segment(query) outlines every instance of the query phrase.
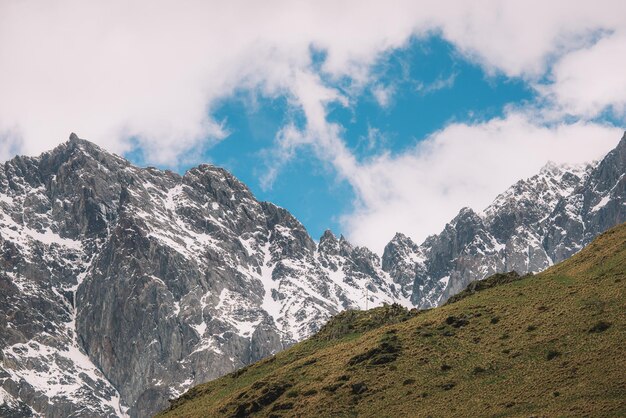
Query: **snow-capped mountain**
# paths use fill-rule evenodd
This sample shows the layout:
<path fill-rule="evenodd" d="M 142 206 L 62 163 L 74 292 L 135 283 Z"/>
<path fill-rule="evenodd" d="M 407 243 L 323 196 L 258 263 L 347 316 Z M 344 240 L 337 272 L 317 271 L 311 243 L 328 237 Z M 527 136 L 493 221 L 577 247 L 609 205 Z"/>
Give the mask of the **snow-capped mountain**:
<path fill-rule="evenodd" d="M 437 235 L 429 237 L 420 246 L 401 234 L 397 234 L 384 250 L 383 266 L 402 287 L 403 294 L 410 297 L 415 306 L 422 308 L 437 306 L 465 288 L 471 281 L 484 278 L 494 273 L 514 270 L 521 274 L 540 271 L 571 256 L 602 232 L 613 226 L 626 221 L 626 133 L 618 145 L 600 162 L 582 166 L 556 165 L 550 162 L 535 176 L 518 182 L 499 196 L 480 214 L 466 207 Z"/>
<path fill-rule="evenodd" d="M 24 411 L 50 416 L 146 416 L 168 405 L 166 400 L 182 393 L 190 386 L 224 374 L 276 352 L 316 331 L 328 318 L 342 310 L 405 300 L 387 273 L 381 270 L 379 256 L 326 232 L 317 245 L 293 215 L 270 203 L 256 201 L 248 188 L 223 169 L 204 164 L 181 175 L 152 168 L 137 168 L 124 160 L 72 135 L 70 141 L 36 158 L 17 157 L 0 168 L 0 245 L 2 249 L 0 279 L 0 387 L 4 414 L 24 415 Z"/>
<path fill-rule="evenodd" d="M 586 167 L 546 166 L 537 176 L 517 183 L 480 214 L 466 208 L 439 234 L 418 245 L 400 233 L 388 244 L 382 259 L 366 248 L 356 247 L 327 230 L 317 244 L 289 212 L 272 204 L 258 201 L 247 187 L 223 169 L 205 164 L 182 175 L 153 168 L 140 168 L 72 134 L 68 142 L 38 157 L 16 157 L 0 167 L 0 416 L 82 417 L 147 416 L 167 406 L 167 400 L 183 393 L 188 387 L 217 377 L 272 354 L 314 333 L 328 318 L 342 310 L 396 302 L 408 306 L 435 306 L 470 282 L 500 270 L 537 271 L 572 254 L 603 230 L 626 220 L 626 139 L 600 163 Z"/>

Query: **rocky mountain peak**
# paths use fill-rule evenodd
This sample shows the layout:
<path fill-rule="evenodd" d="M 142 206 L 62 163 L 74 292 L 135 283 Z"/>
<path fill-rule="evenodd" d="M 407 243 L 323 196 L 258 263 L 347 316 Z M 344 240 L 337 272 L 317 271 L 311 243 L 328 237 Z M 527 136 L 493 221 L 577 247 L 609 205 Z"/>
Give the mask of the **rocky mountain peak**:
<path fill-rule="evenodd" d="M 338 255 L 340 251 L 340 243 L 336 236 L 335 236 L 331 230 L 327 229 L 320 238 L 318 248 L 321 253 L 332 255 Z"/>
<path fill-rule="evenodd" d="M 400 232 L 396 232 L 394 236 L 390 242 L 387 244 L 390 245 L 403 246 L 407 246 L 411 247 L 416 246 L 416 245 L 412 239 L 406 235 Z"/>
<path fill-rule="evenodd" d="M 482 218 L 473 209 L 466 207 L 461 209 L 455 218 L 451 222 L 447 224 L 444 230 L 446 234 L 452 234 L 457 237 L 455 246 L 462 246 L 472 241 L 475 235 L 484 227 Z"/>
<path fill-rule="evenodd" d="M 480 279 L 497 272 L 515 271 L 521 274 L 540 271 L 572 255 L 603 231 L 626 220 L 626 141 L 623 137 L 619 144 L 600 163 L 570 165 L 547 163 L 537 175 L 519 181 L 497 197 L 484 211 L 478 214 L 467 208 L 462 209 L 440 234 L 427 238 L 419 247 L 426 256 L 425 261 L 414 263 L 415 277 L 412 300 L 417 306 L 428 307 L 437 305 L 464 288 L 470 281 Z"/>
<path fill-rule="evenodd" d="M 553 175 L 558 173 L 562 171 L 562 167 L 558 164 L 553 161 L 548 161 L 540 170 L 539 174 L 549 174 Z"/>
<path fill-rule="evenodd" d="M 382 266 L 385 271 L 390 271 L 393 267 L 395 265 L 408 259 L 412 259 L 415 255 L 419 253 L 419 248 L 410 237 L 398 232 L 394 236 L 390 242 L 384 248 L 382 259 Z"/>
<path fill-rule="evenodd" d="M 472 208 L 468 207 L 463 207 L 459 212 L 455 218 L 449 223 L 451 226 L 455 226 L 459 224 L 466 223 L 475 223 L 480 221 L 480 217 Z"/>
<path fill-rule="evenodd" d="M 330 229 L 326 229 L 321 236 L 319 241 L 320 245 L 323 243 L 327 242 L 332 243 L 338 242 L 338 239 Z"/>
<path fill-rule="evenodd" d="M 51 151 L 42 153 L 42 157 L 48 154 L 59 154 L 64 156 L 67 158 L 77 152 L 81 152 L 87 155 L 102 158 L 112 158 L 123 159 L 107 151 L 90 141 L 80 138 L 74 133 L 72 133 L 67 141 L 59 145 Z"/>
<path fill-rule="evenodd" d="M 395 283 L 399 285 L 403 296 L 410 299 L 412 295 L 413 285 L 420 263 L 423 262 L 424 256 L 418 245 L 414 243 L 411 238 L 401 233 L 396 233 L 392 240 L 385 246 L 382 258 L 382 267 L 385 272 L 389 273 Z"/>
<path fill-rule="evenodd" d="M 351 257 L 354 249 L 351 243 L 342 235 L 338 238 L 330 230 L 326 230 L 320 238 L 318 245 L 318 250 L 321 255 Z"/>
<path fill-rule="evenodd" d="M 616 158 L 617 164 L 623 164 L 626 159 L 626 130 L 620 141 L 614 149 L 606 156 L 610 159 Z"/>
<path fill-rule="evenodd" d="M 97 177 L 101 177 L 111 179 L 119 175 L 121 171 L 130 167 L 130 163 L 124 159 L 101 148 L 92 142 L 78 138 L 74 133 L 70 140 L 58 146 L 51 151 L 45 152 L 38 157 L 36 167 L 32 167 L 43 177 L 43 181 L 58 180 L 57 182 L 77 182 L 82 185 Z"/>

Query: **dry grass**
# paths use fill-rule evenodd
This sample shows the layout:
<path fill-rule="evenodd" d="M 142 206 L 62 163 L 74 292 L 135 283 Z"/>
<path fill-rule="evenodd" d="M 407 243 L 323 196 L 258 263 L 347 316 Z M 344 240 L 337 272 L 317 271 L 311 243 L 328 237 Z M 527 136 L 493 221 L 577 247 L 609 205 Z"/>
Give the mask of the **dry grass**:
<path fill-rule="evenodd" d="M 592 416 L 611 417 L 626 416 L 626 300 L 624 292 L 626 281 L 626 228 L 626 223 L 605 233 L 579 254 L 543 273 L 482 290 L 456 302 L 436 309 L 407 316 L 369 331 L 362 327 L 351 328 L 335 320 L 344 333 L 325 330 L 333 338 L 312 338 L 270 358 L 217 380 L 195 387 L 159 416 L 170 417 L 254 416 L 265 417 L 309 416 L 338 417 L 544 416 Z M 363 323 L 363 316 L 351 314 L 351 321 Z"/>

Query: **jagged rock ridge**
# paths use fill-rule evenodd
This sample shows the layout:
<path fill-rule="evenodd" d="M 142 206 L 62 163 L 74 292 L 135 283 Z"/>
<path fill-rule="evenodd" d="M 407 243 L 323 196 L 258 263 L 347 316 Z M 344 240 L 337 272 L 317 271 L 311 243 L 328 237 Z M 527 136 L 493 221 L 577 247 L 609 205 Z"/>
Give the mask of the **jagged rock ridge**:
<path fill-rule="evenodd" d="M 390 273 L 415 306 L 423 308 L 435 307 L 462 290 L 471 282 L 499 272 L 515 271 L 520 274 L 540 271 L 573 255 L 598 235 L 613 226 L 626 221 L 626 133 L 617 146 L 601 162 L 579 166 L 556 165 L 550 162 L 535 176 L 518 182 L 496 198 L 494 202 L 480 214 L 466 207 L 437 235 L 429 237 L 419 246 L 403 234 L 397 234 L 384 250 L 383 268 Z"/>

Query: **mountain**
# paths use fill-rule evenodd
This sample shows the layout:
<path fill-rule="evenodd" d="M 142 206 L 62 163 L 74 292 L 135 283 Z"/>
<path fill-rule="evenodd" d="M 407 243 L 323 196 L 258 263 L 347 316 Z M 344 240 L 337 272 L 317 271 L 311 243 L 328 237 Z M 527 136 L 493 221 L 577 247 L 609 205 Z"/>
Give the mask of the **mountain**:
<path fill-rule="evenodd" d="M 521 274 L 540 271 L 573 255 L 599 234 L 613 226 L 626 221 L 626 132 L 618 145 L 601 162 L 578 167 L 549 163 L 535 176 L 518 182 L 496 198 L 492 204 L 479 214 L 466 207 L 437 235 L 429 237 L 420 245 L 415 244 L 411 239 L 398 233 L 386 247 L 382 259 L 383 269 L 388 272 L 415 306 L 425 308 L 437 306 L 466 287 L 471 282 L 498 272 L 515 271 Z"/>
<path fill-rule="evenodd" d="M 382 258 L 366 248 L 355 246 L 328 231 L 316 242 L 289 212 L 270 203 L 258 201 L 244 184 L 222 168 L 204 164 L 181 175 L 150 167 L 142 169 L 72 134 L 69 141 L 38 157 L 16 157 L 0 167 L 0 416 L 94 417 L 149 416 L 194 385 L 213 379 L 279 352 L 317 332 L 332 317 L 342 311 L 396 303 L 406 307 L 430 307 L 442 303 L 470 282 L 493 273 L 514 270 L 521 274 L 542 269 L 569 256 L 610 226 L 625 221 L 625 171 L 626 137 L 602 162 L 585 167 L 546 166 L 537 176 L 517 183 L 480 214 L 466 208 L 439 234 L 418 245 L 400 233 L 387 246 Z"/>
<path fill-rule="evenodd" d="M 18 157 L 5 163 L 0 170 L 0 399 L 4 415 L 23 416 L 34 414 L 55 417 L 82 416 L 148 416 L 167 405 L 167 400 L 184 392 L 188 387 L 214 378 L 275 353 L 312 334 L 332 316 L 343 310 L 366 307 L 365 294 L 372 305 L 404 300 L 388 275 L 381 269 L 378 255 L 326 232 L 317 245 L 291 213 L 270 203 L 257 201 L 247 187 L 223 169 L 204 164 L 181 175 L 168 171 L 134 167 L 127 161 L 73 135 L 68 142 L 36 158 Z"/>
<path fill-rule="evenodd" d="M 444 306 L 426 311 L 411 311 L 392 305 L 367 311 L 345 312 L 334 318 L 313 337 L 278 354 L 214 381 L 195 387 L 174 402 L 158 417 L 280 417 L 357 416 L 361 417 L 404 416 L 624 416 L 626 412 L 626 386 L 622 375 L 626 365 L 623 349 L 626 331 L 626 223 L 601 235 L 580 253 L 538 275 L 500 274 L 478 282 Z"/>

